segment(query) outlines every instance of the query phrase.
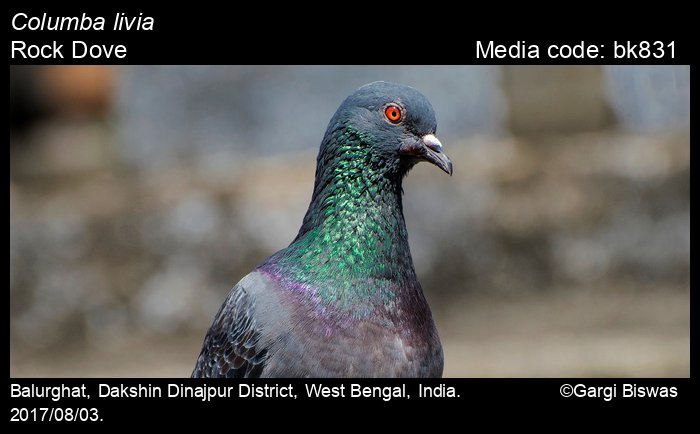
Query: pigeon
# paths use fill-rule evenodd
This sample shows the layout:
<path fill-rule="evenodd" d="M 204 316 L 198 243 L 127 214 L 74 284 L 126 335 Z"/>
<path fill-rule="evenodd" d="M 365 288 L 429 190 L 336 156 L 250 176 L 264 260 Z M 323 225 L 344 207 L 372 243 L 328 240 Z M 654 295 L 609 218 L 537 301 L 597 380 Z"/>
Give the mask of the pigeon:
<path fill-rule="evenodd" d="M 441 377 L 443 370 L 443 350 L 431 312 L 414 269 L 402 207 L 402 179 L 416 163 L 427 160 L 452 176 L 452 165 L 436 135 L 436 115 L 427 98 L 412 87 L 386 82 L 373 82 L 359 88 L 345 99 L 330 120 L 318 153 L 313 194 L 298 234 L 289 246 L 273 254 L 232 288 L 206 335 L 192 377 L 252 378 L 257 377 L 298 378 L 343 377 Z"/>

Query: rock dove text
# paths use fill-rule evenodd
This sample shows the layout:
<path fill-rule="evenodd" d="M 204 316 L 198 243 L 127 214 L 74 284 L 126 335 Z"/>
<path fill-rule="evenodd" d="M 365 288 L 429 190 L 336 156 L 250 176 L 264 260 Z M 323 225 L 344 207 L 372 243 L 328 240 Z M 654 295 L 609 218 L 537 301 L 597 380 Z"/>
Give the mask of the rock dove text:
<path fill-rule="evenodd" d="M 30 32 L 39 32 L 45 40 L 46 32 L 59 31 L 67 31 L 71 32 L 80 31 L 92 32 L 97 31 L 119 32 L 130 31 L 150 31 L 154 29 L 155 21 L 153 17 L 145 16 L 141 12 L 136 16 L 130 16 L 121 12 L 116 14 L 108 26 L 108 20 L 103 17 L 92 17 L 84 13 L 78 16 L 51 16 L 46 13 L 40 14 L 29 14 L 22 11 L 13 15 L 11 19 L 11 31 L 26 33 Z M 93 59 L 106 60 L 127 58 L 127 48 L 125 44 L 104 44 L 81 40 L 64 41 L 60 40 L 47 41 L 43 40 L 38 44 L 23 38 L 19 40 L 11 40 L 11 59 Z"/>

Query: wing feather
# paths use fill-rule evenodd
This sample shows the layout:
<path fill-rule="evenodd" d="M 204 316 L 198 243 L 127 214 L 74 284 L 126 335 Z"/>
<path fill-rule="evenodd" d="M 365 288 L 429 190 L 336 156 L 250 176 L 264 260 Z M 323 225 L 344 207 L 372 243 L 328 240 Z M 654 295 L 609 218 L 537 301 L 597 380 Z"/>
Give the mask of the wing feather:
<path fill-rule="evenodd" d="M 192 376 L 210 378 L 216 377 L 237 378 L 253 378 L 260 377 L 267 361 L 267 350 L 260 342 L 261 334 L 255 319 L 255 301 L 242 284 L 238 283 L 230 292 L 226 300 L 217 314 L 206 336 Z"/>

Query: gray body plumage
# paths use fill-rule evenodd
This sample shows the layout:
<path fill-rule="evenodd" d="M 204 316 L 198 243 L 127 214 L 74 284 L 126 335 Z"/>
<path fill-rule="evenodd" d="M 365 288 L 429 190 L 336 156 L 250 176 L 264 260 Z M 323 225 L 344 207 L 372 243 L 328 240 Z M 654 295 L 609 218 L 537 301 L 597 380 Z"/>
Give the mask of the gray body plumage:
<path fill-rule="evenodd" d="M 240 378 L 249 377 L 441 377 L 443 368 L 443 355 L 436 328 L 426 304 L 426 315 L 405 323 L 400 333 L 388 326 L 385 318 L 374 317 L 349 322 L 345 328 L 341 326 L 328 333 L 328 320 L 320 317 L 301 301 L 302 295 L 283 287 L 263 272 L 255 271 L 245 277 L 233 288 L 209 330 L 192 376 Z"/>

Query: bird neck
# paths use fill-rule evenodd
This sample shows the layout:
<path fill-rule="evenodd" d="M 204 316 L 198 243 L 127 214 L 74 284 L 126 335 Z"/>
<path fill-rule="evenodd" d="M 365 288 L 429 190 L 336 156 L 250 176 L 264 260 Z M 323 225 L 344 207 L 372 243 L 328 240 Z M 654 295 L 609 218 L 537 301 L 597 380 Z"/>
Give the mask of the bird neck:
<path fill-rule="evenodd" d="M 290 246 L 274 255 L 262 266 L 278 276 L 289 276 L 291 286 L 313 294 L 322 304 L 333 304 L 350 310 L 370 312 L 376 304 L 390 305 L 404 291 L 413 290 L 416 278 L 408 243 L 407 232 L 403 215 L 401 177 L 388 172 L 385 165 L 373 160 L 368 146 L 357 136 L 352 141 L 346 138 L 342 151 L 330 156 L 323 154 L 323 148 L 319 156 L 313 197 L 299 233 Z"/>

